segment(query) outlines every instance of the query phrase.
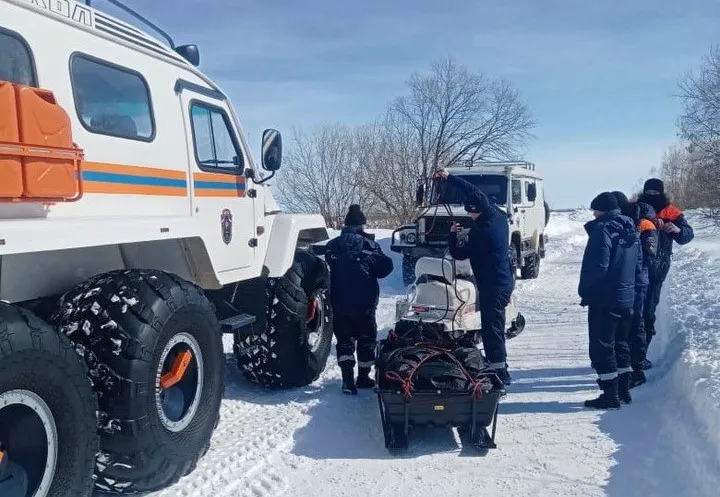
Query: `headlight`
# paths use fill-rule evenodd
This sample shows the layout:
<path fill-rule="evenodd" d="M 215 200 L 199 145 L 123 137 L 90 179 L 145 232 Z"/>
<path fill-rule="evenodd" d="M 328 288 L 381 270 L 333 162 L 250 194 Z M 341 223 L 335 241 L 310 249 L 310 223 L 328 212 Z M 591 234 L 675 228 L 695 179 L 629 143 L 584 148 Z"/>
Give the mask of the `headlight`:
<path fill-rule="evenodd" d="M 415 244 L 417 240 L 417 237 L 415 233 L 408 233 L 406 237 L 406 242 L 409 244 Z"/>

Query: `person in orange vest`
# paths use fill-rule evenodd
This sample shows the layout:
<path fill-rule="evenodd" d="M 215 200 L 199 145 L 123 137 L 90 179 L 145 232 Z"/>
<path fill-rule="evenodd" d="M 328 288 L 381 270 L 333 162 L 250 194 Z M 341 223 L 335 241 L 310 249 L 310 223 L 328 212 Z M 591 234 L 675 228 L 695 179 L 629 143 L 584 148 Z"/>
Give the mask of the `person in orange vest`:
<path fill-rule="evenodd" d="M 650 205 L 655 211 L 657 217 L 656 224 L 658 231 L 658 241 L 656 258 L 650 269 L 649 276 L 649 285 L 644 307 L 644 324 L 648 349 L 655 332 L 656 309 L 659 302 L 662 286 L 670 269 L 673 246 L 673 242 L 683 245 L 687 244 L 694 239 L 694 230 L 687 221 L 682 211 L 672 204 L 666 193 L 663 181 L 657 178 L 650 178 L 644 184 L 642 193 L 637 201 Z M 652 368 L 652 363 L 646 359 L 644 363 L 644 369 Z"/>

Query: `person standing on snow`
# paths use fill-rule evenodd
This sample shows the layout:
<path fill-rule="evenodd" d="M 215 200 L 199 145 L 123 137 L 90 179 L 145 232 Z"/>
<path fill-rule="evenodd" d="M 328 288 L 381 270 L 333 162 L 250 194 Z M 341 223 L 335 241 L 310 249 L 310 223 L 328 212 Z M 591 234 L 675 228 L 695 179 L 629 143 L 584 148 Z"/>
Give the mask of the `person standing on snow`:
<path fill-rule="evenodd" d="M 673 242 L 684 245 L 690 242 L 694 237 L 694 231 L 685 218 L 683 212 L 671 203 L 665 192 L 663 181 L 657 178 L 651 178 L 646 181 L 638 201 L 650 205 L 657 213 L 658 241 L 657 254 L 655 262 L 650 268 L 649 277 L 649 285 L 644 307 L 644 322 L 647 346 L 649 348 L 652 338 L 655 334 L 656 309 L 659 302 L 662 287 L 671 265 Z M 650 369 L 653 364 L 645 359 L 644 369 Z"/>
<path fill-rule="evenodd" d="M 635 294 L 632 323 L 628 338 L 628 342 L 630 350 L 631 365 L 633 372 L 629 388 L 633 388 L 646 382 L 646 378 L 643 370 L 647 351 L 647 340 L 644 325 L 643 310 L 649 284 L 649 270 L 655 260 L 657 252 L 658 233 L 655 225 L 656 215 L 654 209 L 647 204 L 636 200 L 631 201 L 620 191 L 613 192 L 616 198 L 622 214 L 633 219 L 640 233 L 642 263 L 639 267 L 639 271 L 636 275 Z"/>
<path fill-rule="evenodd" d="M 391 258 L 384 254 L 371 235 L 365 232 L 364 227 L 367 221 L 359 205 L 353 204 L 349 208 L 341 234 L 327 243 L 325 259 L 330 267 L 330 285 L 331 305 L 333 309 L 334 333 L 337 341 L 336 348 L 337 358 L 342 374 L 342 393 L 356 395 L 358 388 L 372 388 L 376 384 L 370 376 L 370 370 L 374 363 L 377 334 L 377 327 L 375 315 L 379 297 L 379 287 L 378 280 L 386 277 L 393 272 L 393 263 Z M 356 383 L 354 373 L 356 352 L 358 363 L 358 377 Z"/>
<path fill-rule="evenodd" d="M 464 208 L 474 222 L 469 232 L 467 243 L 461 246 L 458 242 L 458 233 L 463 228 L 456 222 L 451 229 L 449 244 L 450 255 L 457 260 L 469 259 L 478 291 L 477 304 L 480 309 L 482 326 L 481 333 L 484 351 L 490 368 L 496 370 L 499 378 L 505 386 L 512 382 L 506 364 L 507 356 L 505 338 L 505 311 L 514 289 L 514 281 L 509 253 L 509 227 L 506 215 L 479 189 L 461 177 L 451 175 L 446 169 L 439 169 L 437 176 L 451 183 L 464 193 Z"/>
<path fill-rule="evenodd" d="M 636 277 L 642 264 L 639 233 L 632 219 L 622 215 L 615 197 L 611 192 L 603 192 L 590 203 L 595 219 L 585 224 L 588 239 L 582 262 L 578 292 L 581 299 L 580 305 L 588 307 L 589 352 L 591 363 L 598 375 L 597 383 L 602 391 L 601 395 L 595 399 L 585 401 L 585 406 L 600 409 L 620 409 L 620 400 L 630 403 L 629 386 L 632 372 L 628 342 L 628 333 L 632 322 Z"/>

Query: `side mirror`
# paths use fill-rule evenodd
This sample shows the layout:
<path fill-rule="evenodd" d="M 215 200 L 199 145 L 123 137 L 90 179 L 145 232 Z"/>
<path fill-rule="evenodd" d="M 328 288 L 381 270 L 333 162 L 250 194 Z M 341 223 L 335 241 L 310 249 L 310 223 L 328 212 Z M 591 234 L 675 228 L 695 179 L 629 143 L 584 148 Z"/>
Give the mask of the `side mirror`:
<path fill-rule="evenodd" d="M 534 202 L 537 198 L 537 187 L 535 183 L 533 183 L 528 185 L 527 195 L 528 199 L 530 202 Z"/>
<path fill-rule="evenodd" d="M 262 145 L 262 166 L 265 170 L 273 172 L 278 170 L 281 166 L 282 154 L 282 138 L 280 132 L 274 129 L 267 129 L 263 132 Z"/>
<path fill-rule="evenodd" d="M 187 60 L 192 66 L 198 67 L 200 63 L 200 57 L 199 48 L 193 44 L 177 46 L 175 50 L 178 54 Z"/>
<path fill-rule="evenodd" d="M 420 206 L 423 204 L 424 198 L 425 189 L 423 183 L 419 184 L 416 190 L 416 199 L 415 197 L 416 206 Z"/>

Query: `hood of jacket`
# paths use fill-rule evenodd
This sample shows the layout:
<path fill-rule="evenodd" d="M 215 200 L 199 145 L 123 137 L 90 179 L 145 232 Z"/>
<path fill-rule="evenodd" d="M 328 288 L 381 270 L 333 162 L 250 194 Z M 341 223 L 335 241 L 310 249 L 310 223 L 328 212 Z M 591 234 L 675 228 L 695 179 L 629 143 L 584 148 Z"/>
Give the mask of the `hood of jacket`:
<path fill-rule="evenodd" d="M 620 209 L 615 209 L 608 212 L 596 219 L 592 220 L 585 224 L 585 231 L 589 234 L 596 229 L 604 229 L 611 233 L 616 233 L 622 237 L 631 239 L 636 234 L 637 230 L 635 223 L 631 218 L 621 213 Z"/>
<path fill-rule="evenodd" d="M 373 235 L 365 232 L 361 229 L 354 227 L 346 227 L 348 226 L 342 228 L 339 238 L 339 243 L 336 245 L 337 249 L 337 255 L 345 254 L 354 258 L 359 256 L 363 250 L 372 249 L 375 244 Z"/>

